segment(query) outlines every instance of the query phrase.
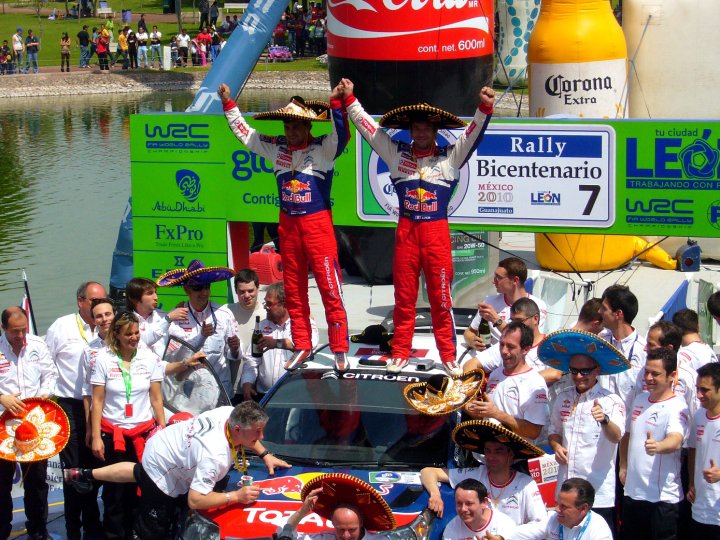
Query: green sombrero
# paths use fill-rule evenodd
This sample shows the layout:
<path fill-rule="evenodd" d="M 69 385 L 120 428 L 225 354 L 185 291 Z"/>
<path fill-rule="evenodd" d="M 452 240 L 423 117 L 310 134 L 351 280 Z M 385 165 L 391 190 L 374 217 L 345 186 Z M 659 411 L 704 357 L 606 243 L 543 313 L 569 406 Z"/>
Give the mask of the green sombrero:
<path fill-rule="evenodd" d="M 484 453 L 484 443 L 489 442 L 496 442 L 508 446 L 513 452 L 516 459 L 528 459 L 545 455 L 544 451 L 499 423 L 487 420 L 470 420 L 458 424 L 452 434 L 453 441 L 459 446 L 480 453 Z"/>
<path fill-rule="evenodd" d="M 582 355 L 590 357 L 599 365 L 601 374 L 608 375 L 623 372 L 631 367 L 630 363 L 622 352 L 607 341 L 594 334 L 579 330 L 560 330 L 547 335 L 538 348 L 538 356 L 542 362 L 549 366 L 565 373 L 569 371 L 570 360 L 573 356 Z"/>
<path fill-rule="evenodd" d="M 423 102 L 418 104 L 400 106 L 388 112 L 380 119 L 379 124 L 381 127 L 394 129 L 409 129 L 412 122 L 429 122 L 436 125 L 441 129 L 463 128 L 467 125 L 462 119 L 444 110 Z"/>

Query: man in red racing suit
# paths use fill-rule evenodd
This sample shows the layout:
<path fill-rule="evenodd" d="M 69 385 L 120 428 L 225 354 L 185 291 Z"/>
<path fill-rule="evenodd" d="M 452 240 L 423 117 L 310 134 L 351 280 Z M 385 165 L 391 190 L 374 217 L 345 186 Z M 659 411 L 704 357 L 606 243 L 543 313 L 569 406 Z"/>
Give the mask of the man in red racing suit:
<path fill-rule="evenodd" d="M 460 176 L 460 171 L 479 144 L 492 114 L 495 94 L 491 88 L 483 87 L 479 94 L 480 104 L 471 122 L 453 145 L 440 147 L 436 143 L 438 128 L 464 127 L 464 122 L 450 113 L 425 104 L 400 107 L 387 113 L 378 123 L 366 113 L 353 94 L 353 82 L 342 78 L 343 102 L 356 128 L 388 166 L 391 180 L 398 197 L 399 220 L 395 238 L 394 275 L 395 305 L 393 314 L 394 332 L 392 343 L 392 358 L 387 365 L 388 372 L 399 372 L 409 361 L 414 327 L 420 270 L 424 272 L 431 309 L 431 318 L 437 347 L 446 370 L 452 374 L 462 374 L 456 360 L 456 342 L 452 310 L 451 287 L 453 271 L 450 236 L 447 216 L 450 199 Z M 409 129 L 412 143 L 394 141 L 381 127 Z"/>
<path fill-rule="evenodd" d="M 273 164 L 280 201 L 279 234 L 282 246 L 283 279 L 286 292 L 286 305 L 292 321 L 292 339 L 295 352 L 285 365 L 286 369 L 296 369 L 311 353 L 311 329 L 308 293 L 308 267 L 312 270 L 324 305 L 331 351 L 335 352 L 335 364 L 339 372 L 347 369 L 348 334 L 346 313 L 341 293 L 341 275 L 332 220 L 330 195 L 335 160 L 343 151 L 349 139 L 349 125 L 341 101 L 342 91 L 336 86 L 330 97 L 330 105 L 314 102 L 305 104 L 302 98 L 294 97 L 287 107 L 272 112 L 256 114 L 257 119 L 283 119 L 285 136 L 268 136 L 261 134 L 247 124 L 230 95 L 230 90 L 224 83 L 218 90 L 229 125 L 236 137 L 247 147 Z M 329 120 L 333 123 L 333 131 L 327 135 L 313 137 L 310 132 L 311 121 Z"/>

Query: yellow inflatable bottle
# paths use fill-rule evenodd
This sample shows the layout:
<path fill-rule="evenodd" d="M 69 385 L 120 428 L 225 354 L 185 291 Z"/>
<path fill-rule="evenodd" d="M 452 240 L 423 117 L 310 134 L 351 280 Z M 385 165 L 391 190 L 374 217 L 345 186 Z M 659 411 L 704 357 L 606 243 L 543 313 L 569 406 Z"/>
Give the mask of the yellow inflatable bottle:
<path fill-rule="evenodd" d="M 609 0 L 542 0 L 540 14 L 529 41 L 528 54 L 528 64 L 530 96 L 530 115 L 540 117 L 561 114 L 595 118 L 624 118 L 627 113 L 627 49 L 624 34 L 612 12 Z"/>

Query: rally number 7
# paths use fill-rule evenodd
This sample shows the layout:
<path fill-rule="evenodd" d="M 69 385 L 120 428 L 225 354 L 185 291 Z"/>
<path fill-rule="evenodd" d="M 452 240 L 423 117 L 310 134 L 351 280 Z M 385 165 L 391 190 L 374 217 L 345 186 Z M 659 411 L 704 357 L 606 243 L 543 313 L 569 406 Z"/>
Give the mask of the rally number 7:
<path fill-rule="evenodd" d="M 579 191 L 583 192 L 585 191 L 590 192 L 590 196 L 587 203 L 585 208 L 583 211 L 583 215 L 590 215 L 597 200 L 599 194 L 601 190 L 601 186 L 597 185 L 579 185 Z"/>

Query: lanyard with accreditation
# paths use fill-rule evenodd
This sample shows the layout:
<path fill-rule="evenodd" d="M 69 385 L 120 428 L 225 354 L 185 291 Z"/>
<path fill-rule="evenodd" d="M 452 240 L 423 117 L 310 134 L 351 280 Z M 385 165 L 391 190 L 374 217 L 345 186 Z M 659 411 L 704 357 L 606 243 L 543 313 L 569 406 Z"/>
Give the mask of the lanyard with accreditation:
<path fill-rule="evenodd" d="M 118 359 L 118 366 L 121 372 L 125 388 L 126 399 L 125 412 L 125 417 L 128 418 L 133 416 L 133 406 L 131 402 L 132 386 L 132 381 L 131 368 L 126 371 L 123 366 L 123 359 L 119 352 L 117 353 Z M 137 353 L 134 350 L 130 362 L 132 367 L 132 361 Z"/>

